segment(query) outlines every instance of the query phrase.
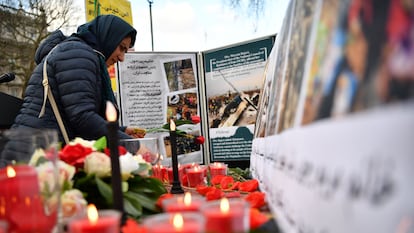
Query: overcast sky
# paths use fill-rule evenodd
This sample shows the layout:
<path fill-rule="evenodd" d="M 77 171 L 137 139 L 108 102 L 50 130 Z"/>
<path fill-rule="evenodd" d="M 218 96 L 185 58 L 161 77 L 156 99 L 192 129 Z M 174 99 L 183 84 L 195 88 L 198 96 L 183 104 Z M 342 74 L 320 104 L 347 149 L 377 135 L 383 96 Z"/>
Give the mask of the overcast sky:
<path fill-rule="evenodd" d="M 266 0 L 265 9 L 257 22 L 253 16 L 248 17 L 247 7 L 235 10 L 226 5 L 227 0 L 153 0 L 152 11 L 154 51 L 160 51 L 164 52 L 173 51 L 204 51 L 278 33 L 280 29 L 289 0 Z M 130 0 L 132 9 L 133 19 L 133 23 L 138 32 L 137 39 L 135 46 L 135 51 L 151 51 L 151 38 L 149 4 L 147 0 Z M 74 0 L 83 10 L 79 25 L 85 22 L 84 0 Z"/>

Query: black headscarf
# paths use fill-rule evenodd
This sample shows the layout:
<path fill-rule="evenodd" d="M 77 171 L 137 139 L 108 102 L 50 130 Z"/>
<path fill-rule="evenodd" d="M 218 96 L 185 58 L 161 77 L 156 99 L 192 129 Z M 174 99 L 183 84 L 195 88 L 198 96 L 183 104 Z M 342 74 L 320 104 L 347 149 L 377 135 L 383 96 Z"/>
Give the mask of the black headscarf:
<path fill-rule="evenodd" d="M 91 21 L 78 27 L 77 33 L 73 35 L 82 39 L 94 49 L 104 55 L 104 58 L 99 54 L 100 62 L 101 74 L 103 81 L 104 97 L 102 100 L 102 106 L 104 106 L 107 100 L 111 101 L 115 106 L 117 106 L 111 85 L 110 79 L 105 62 L 125 37 L 130 36 L 131 38 L 131 43 L 130 47 L 133 47 L 135 42 L 137 32 L 134 28 L 122 19 L 113 15 L 100 15 Z"/>
<path fill-rule="evenodd" d="M 135 42 L 137 32 L 134 28 L 122 19 L 116 16 L 112 15 L 100 15 L 93 20 L 89 22 L 78 27 L 76 35 L 84 40 L 89 44 L 96 50 L 100 52 L 105 56 L 105 60 L 109 58 L 112 53 L 124 38 L 131 35 L 131 47 L 133 47 Z"/>

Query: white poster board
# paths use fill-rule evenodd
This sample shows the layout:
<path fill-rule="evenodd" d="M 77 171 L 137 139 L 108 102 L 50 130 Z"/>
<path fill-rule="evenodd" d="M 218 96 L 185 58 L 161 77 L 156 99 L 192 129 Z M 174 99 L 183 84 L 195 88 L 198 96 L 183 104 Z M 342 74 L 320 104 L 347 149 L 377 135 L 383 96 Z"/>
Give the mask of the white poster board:
<path fill-rule="evenodd" d="M 129 126 L 134 126 L 145 129 L 148 131 L 161 127 L 168 122 L 172 116 L 175 120 L 184 119 L 189 119 L 191 116 L 199 114 L 198 98 L 198 82 L 197 53 L 144 53 L 132 52 L 126 54 L 125 61 L 119 64 L 119 88 L 121 121 L 122 125 Z M 188 150 L 184 148 L 183 152 L 179 154 L 178 159 L 180 163 L 199 162 L 203 162 L 202 150 L 200 148 Z M 163 143 L 161 143 L 161 154 L 168 156 L 168 151 Z M 170 135 L 167 132 L 155 134 L 163 140 Z M 190 128 L 191 133 L 199 129 Z M 170 159 L 166 158 L 164 162 L 169 163 Z M 179 144 L 176 147 L 181 148 Z"/>

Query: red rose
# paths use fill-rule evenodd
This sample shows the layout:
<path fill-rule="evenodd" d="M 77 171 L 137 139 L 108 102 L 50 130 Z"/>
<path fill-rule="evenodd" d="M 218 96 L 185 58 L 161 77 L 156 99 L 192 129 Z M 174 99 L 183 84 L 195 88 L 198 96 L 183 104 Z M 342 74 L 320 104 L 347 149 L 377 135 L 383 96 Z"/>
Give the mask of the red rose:
<path fill-rule="evenodd" d="M 118 146 L 118 152 L 120 156 L 123 155 L 124 155 L 128 152 L 125 147 L 121 146 Z M 104 153 L 109 156 L 110 156 L 110 149 L 106 147 L 105 149 L 104 147 Z"/>
<path fill-rule="evenodd" d="M 224 192 L 219 189 L 218 189 L 214 187 L 212 187 L 212 189 L 208 192 L 207 192 L 205 196 L 207 201 L 216 200 L 220 199 L 225 196 Z"/>
<path fill-rule="evenodd" d="M 255 192 L 249 193 L 246 197 L 245 195 L 245 200 L 249 202 L 251 207 L 254 208 L 260 208 L 265 205 L 265 193 L 257 191 Z"/>
<path fill-rule="evenodd" d="M 69 164 L 78 168 L 82 168 L 83 166 L 84 161 L 85 157 L 91 153 L 92 149 L 88 147 L 85 147 L 80 144 L 77 144 L 73 145 L 67 145 L 60 151 L 59 152 L 59 159 Z"/>
<path fill-rule="evenodd" d="M 214 185 L 219 185 L 221 181 L 224 177 L 227 177 L 224 175 L 218 175 L 214 176 L 211 180 L 211 184 Z"/>
<path fill-rule="evenodd" d="M 193 124 L 196 124 L 200 123 L 200 117 L 198 116 L 191 116 L 191 120 Z"/>
<path fill-rule="evenodd" d="M 234 182 L 234 178 L 231 176 L 226 176 L 221 179 L 220 184 L 221 189 L 225 190 L 231 188 L 233 186 Z"/>
<path fill-rule="evenodd" d="M 210 191 L 214 188 L 213 187 L 202 185 L 198 185 L 197 187 L 196 185 L 196 190 L 199 194 L 204 196 L 205 195 Z"/>
<path fill-rule="evenodd" d="M 205 138 L 203 136 L 199 136 L 195 138 L 194 137 L 194 142 L 197 144 L 203 144 L 205 142 Z"/>
<path fill-rule="evenodd" d="M 240 191 L 251 192 L 256 191 L 258 188 L 258 181 L 256 179 L 252 179 L 252 180 L 245 181 L 240 183 L 239 185 L 239 189 Z"/>

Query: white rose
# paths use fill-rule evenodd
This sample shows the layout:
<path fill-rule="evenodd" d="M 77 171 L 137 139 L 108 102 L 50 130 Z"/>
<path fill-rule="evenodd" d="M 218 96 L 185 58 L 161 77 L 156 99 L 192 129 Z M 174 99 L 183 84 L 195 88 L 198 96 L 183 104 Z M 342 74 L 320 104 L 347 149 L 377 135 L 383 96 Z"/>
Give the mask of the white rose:
<path fill-rule="evenodd" d="M 59 174 L 59 178 L 60 184 L 61 185 L 65 182 L 71 182 L 72 179 L 76 171 L 76 169 L 75 167 L 68 164 L 62 161 L 58 161 Z"/>
<path fill-rule="evenodd" d="M 38 180 L 41 192 L 47 195 L 51 195 L 56 190 L 56 186 L 58 183 L 57 181 L 58 177 L 56 176 L 55 169 L 56 169 L 53 163 L 49 161 L 43 163 L 36 167 L 36 169 L 38 176 Z"/>
<path fill-rule="evenodd" d="M 41 157 L 45 157 L 45 152 L 44 150 L 39 148 L 40 149 L 36 149 L 33 154 L 29 162 L 29 165 L 33 166 L 37 166 L 36 165 L 38 161 Z"/>
<path fill-rule="evenodd" d="M 82 194 L 79 190 L 75 189 L 74 189 L 66 191 L 62 194 L 61 199 L 61 212 L 64 218 L 65 217 L 70 217 L 81 216 L 85 214 L 86 214 L 87 201 L 84 198 Z"/>
<path fill-rule="evenodd" d="M 138 163 L 136 161 L 132 155 L 131 153 L 127 153 L 124 155 L 119 157 L 121 171 L 122 177 L 123 180 L 127 180 L 131 175 L 131 172 L 137 170 L 139 167 Z"/>
<path fill-rule="evenodd" d="M 150 163 L 149 163 L 144 159 L 143 158 L 141 154 L 137 154 L 139 155 L 133 156 L 133 157 L 136 162 L 137 163 L 139 168 L 137 172 L 138 172 L 139 175 L 143 176 L 147 176 L 149 175 L 149 171 L 152 167 Z"/>
<path fill-rule="evenodd" d="M 103 153 L 99 152 L 92 152 L 85 158 L 84 165 L 84 169 L 87 174 L 89 174 L 93 173 L 98 177 L 106 177 L 111 175 L 111 162 L 109 156 Z"/>

